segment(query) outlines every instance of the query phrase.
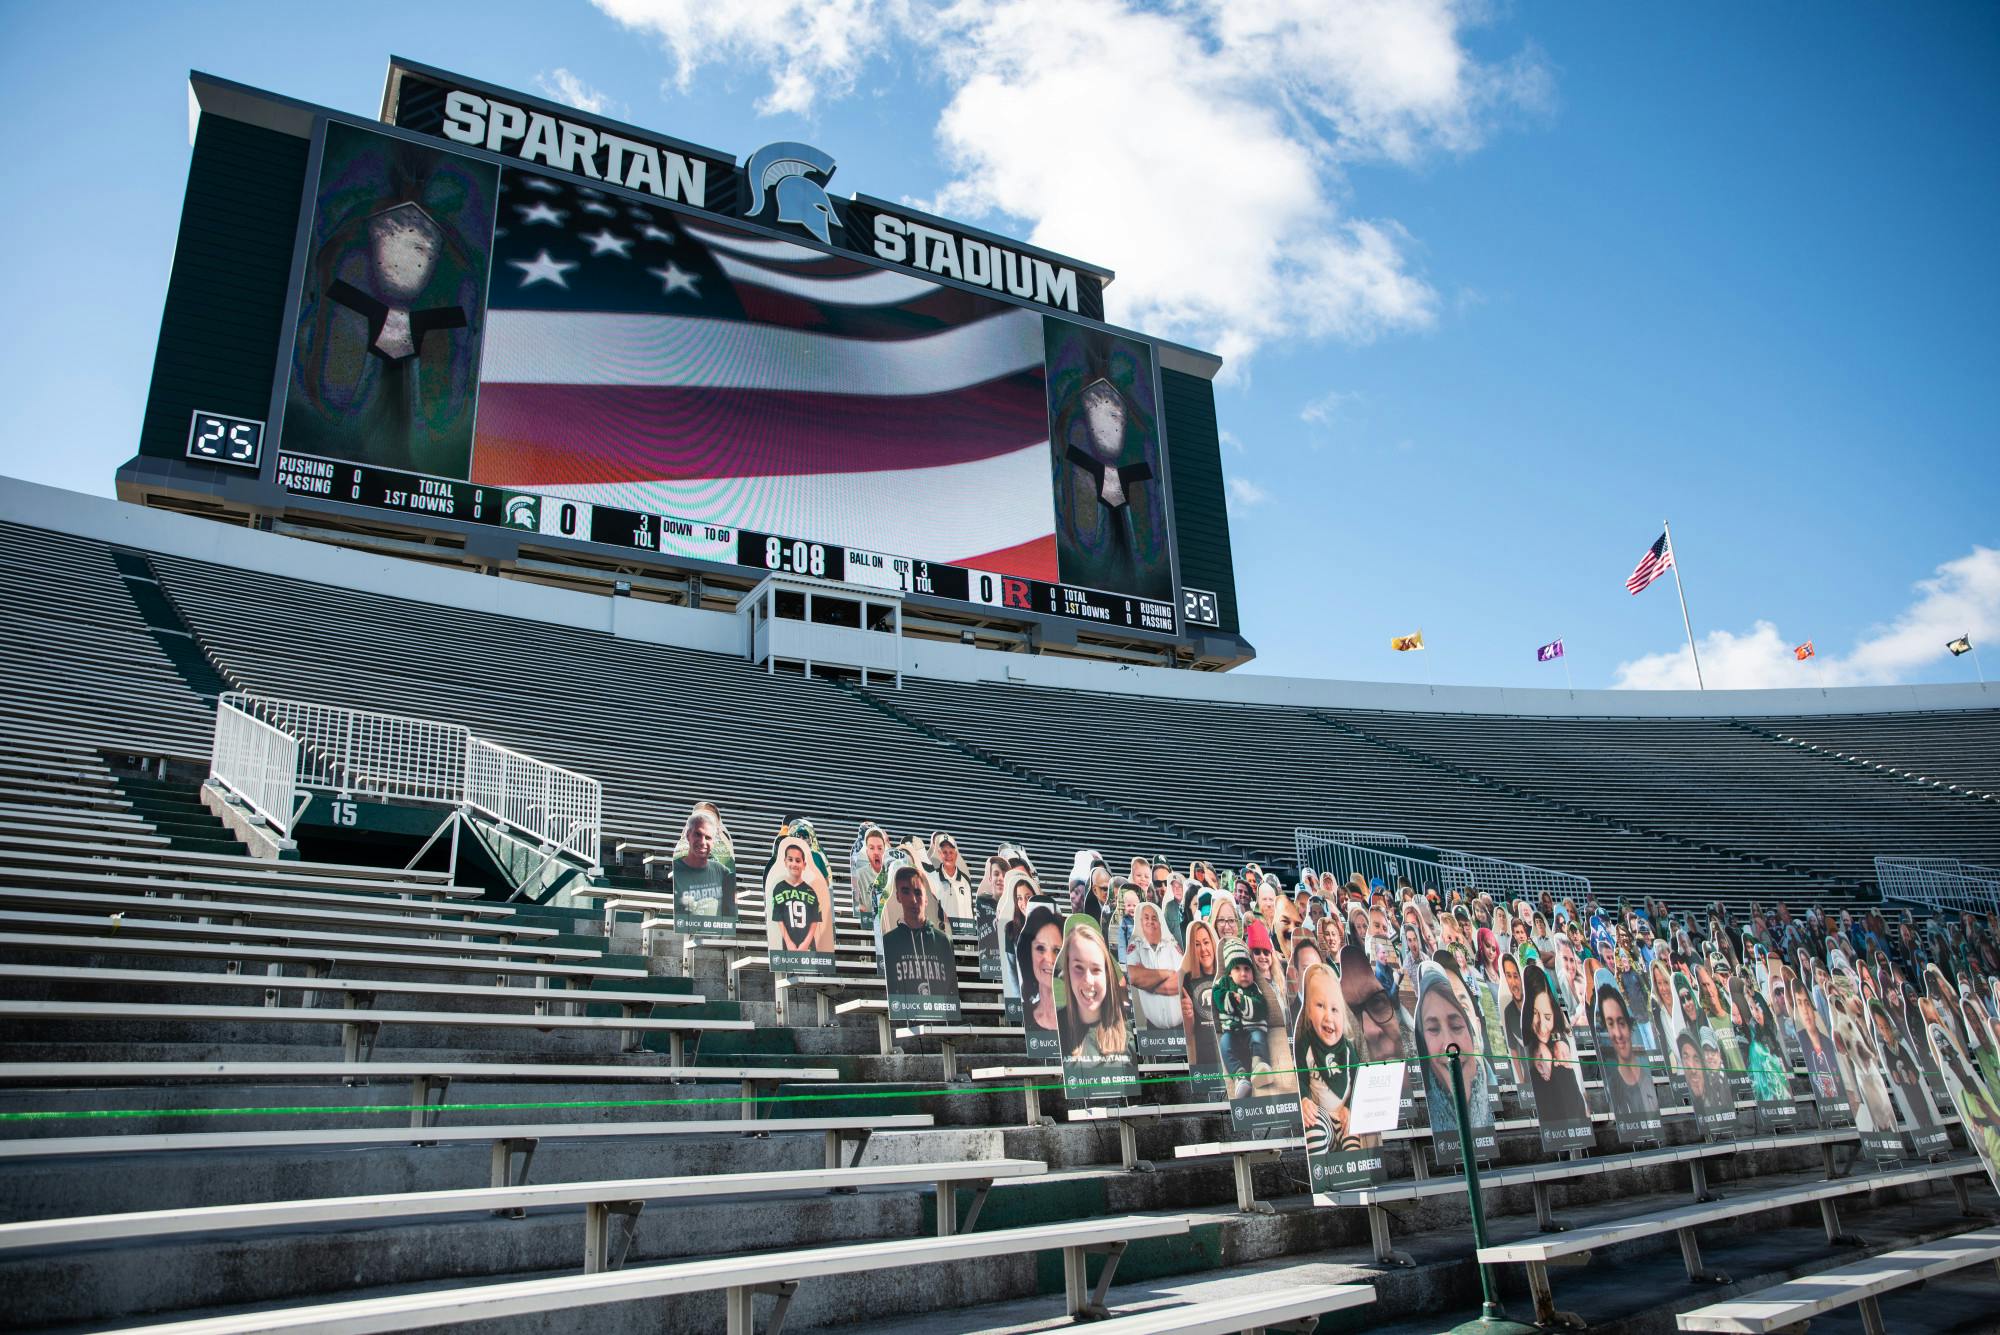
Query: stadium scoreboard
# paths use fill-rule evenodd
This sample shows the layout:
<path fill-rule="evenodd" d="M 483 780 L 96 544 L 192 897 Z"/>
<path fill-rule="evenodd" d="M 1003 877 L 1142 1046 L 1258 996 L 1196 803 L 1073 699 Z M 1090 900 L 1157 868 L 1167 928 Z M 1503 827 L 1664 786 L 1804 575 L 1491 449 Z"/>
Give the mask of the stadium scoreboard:
<path fill-rule="evenodd" d="M 118 474 L 122 497 L 214 513 L 249 511 L 337 541 L 343 526 L 456 535 L 466 547 L 727 577 L 795 573 L 895 592 L 943 614 L 1071 627 L 1070 636 L 1179 646 L 1213 667 L 1242 661 L 1212 387 L 1217 358 L 1103 322 L 1106 270 L 883 200 L 833 192 L 837 160 L 816 146 L 782 141 L 736 157 L 407 61 L 393 60 L 378 122 L 194 74 L 196 122 L 188 192 L 139 452 Z"/>

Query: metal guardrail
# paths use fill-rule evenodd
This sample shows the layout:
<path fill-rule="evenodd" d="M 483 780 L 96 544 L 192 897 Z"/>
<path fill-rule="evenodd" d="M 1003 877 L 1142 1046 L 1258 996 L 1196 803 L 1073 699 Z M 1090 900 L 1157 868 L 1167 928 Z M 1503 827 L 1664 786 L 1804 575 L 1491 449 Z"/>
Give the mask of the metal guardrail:
<path fill-rule="evenodd" d="M 557 845 L 592 865 L 596 865 L 601 821 L 601 785 L 595 780 L 474 736 L 466 749 L 465 803 L 489 818 Z"/>
<path fill-rule="evenodd" d="M 1399 878 L 1406 878 L 1420 892 L 1427 889 L 1470 889 L 1473 883 L 1469 874 L 1415 853 L 1405 845 L 1386 849 L 1359 845 L 1335 836 L 1357 832 L 1300 828 L 1295 831 L 1295 847 L 1300 867 L 1317 873 L 1330 871 L 1341 881 L 1356 873 L 1370 881 L 1379 880 L 1393 890 Z"/>
<path fill-rule="evenodd" d="M 1396 876 L 1406 876 L 1418 888 L 1482 890 L 1498 899 L 1535 899 L 1546 889 L 1556 900 L 1589 898 L 1592 888 L 1588 877 L 1518 862 L 1422 845 L 1402 834 L 1331 827 L 1300 827 L 1295 830 L 1295 850 L 1301 867 L 1334 871 L 1341 880 L 1358 870 L 1366 879 L 1380 879 L 1392 886 Z"/>
<path fill-rule="evenodd" d="M 305 796 L 315 790 L 382 800 L 445 804 L 471 810 L 594 867 L 598 862 L 602 806 L 601 786 L 596 780 L 473 735 L 467 727 L 431 720 L 232 692 L 219 700 L 211 774 L 280 832 L 289 835 Z"/>
<path fill-rule="evenodd" d="M 288 832 L 297 815 L 299 744 L 291 735 L 241 708 L 226 694 L 218 704 L 212 751 L 211 775 L 224 783 L 251 809 L 280 831 Z"/>
<path fill-rule="evenodd" d="M 1938 856 L 1888 855 L 1874 858 L 1878 888 L 1885 899 L 1897 899 L 1938 912 L 2000 913 L 2000 869 Z"/>
<path fill-rule="evenodd" d="M 467 748 L 472 735 L 467 727 L 424 719 L 234 692 L 222 699 L 293 737 L 299 745 L 297 784 L 304 789 L 364 794 L 378 799 L 454 803 L 463 799 Z"/>
<path fill-rule="evenodd" d="M 1404 835 L 1389 832 L 1329 827 L 1306 827 L 1296 833 L 1307 833 L 1320 838 L 1355 845 L 1382 847 L 1410 847 L 1415 842 Z"/>
<path fill-rule="evenodd" d="M 1534 901 L 1545 889 L 1557 903 L 1566 898 L 1580 905 L 1592 895 L 1590 879 L 1585 876 L 1487 856 L 1440 849 L 1439 858 L 1444 865 L 1460 868 L 1469 874 L 1477 888 L 1499 898 Z"/>

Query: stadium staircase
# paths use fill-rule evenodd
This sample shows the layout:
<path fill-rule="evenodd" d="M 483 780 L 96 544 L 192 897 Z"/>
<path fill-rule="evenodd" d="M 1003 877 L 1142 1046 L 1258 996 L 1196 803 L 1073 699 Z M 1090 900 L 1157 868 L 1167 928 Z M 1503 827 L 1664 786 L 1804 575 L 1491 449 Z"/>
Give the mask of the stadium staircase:
<path fill-rule="evenodd" d="M 211 707 L 230 686 L 210 661 L 161 584 L 149 558 L 141 553 L 113 548 L 109 554 L 142 621 L 166 658 L 174 667 L 187 686 Z"/>
<path fill-rule="evenodd" d="M 202 803 L 197 782 L 114 772 L 110 776 L 111 784 L 130 806 L 131 811 L 147 829 L 166 838 L 170 848 L 193 852 L 241 854 L 247 851 L 227 826 Z"/>

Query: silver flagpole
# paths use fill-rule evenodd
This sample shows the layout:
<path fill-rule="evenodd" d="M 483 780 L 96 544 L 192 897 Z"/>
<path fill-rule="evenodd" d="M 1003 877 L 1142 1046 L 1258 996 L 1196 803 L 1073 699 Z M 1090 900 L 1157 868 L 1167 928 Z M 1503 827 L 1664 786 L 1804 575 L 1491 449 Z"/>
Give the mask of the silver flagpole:
<path fill-rule="evenodd" d="M 1667 550 L 1672 559 L 1672 567 L 1675 575 L 1677 594 L 1683 616 L 1684 628 L 1697 675 L 1698 689 L 1706 690 L 1693 637 L 1680 572 L 1680 565 L 1677 555 L 1673 555 L 1670 524 L 1663 520 L 1663 532 L 1667 542 Z"/>

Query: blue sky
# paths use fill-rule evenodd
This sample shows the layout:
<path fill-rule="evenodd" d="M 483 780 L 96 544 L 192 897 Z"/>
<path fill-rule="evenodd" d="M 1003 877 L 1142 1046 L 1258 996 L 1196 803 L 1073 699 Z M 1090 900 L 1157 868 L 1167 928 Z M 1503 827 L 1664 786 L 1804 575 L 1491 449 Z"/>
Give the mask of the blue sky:
<path fill-rule="evenodd" d="M 1262 652 L 1255 670 L 1335 677 L 1561 686 L 1562 667 L 1534 663 L 1534 646 L 1562 635 L 1576 686 L 1675 684 L 1686 672 L 1671 584 L 1631 598 L 1622 579 L 1670 517 L 1712 686 L 1971 680 L 1974 662 L 1943 653 L 1951 635 L 2000 639 L 2000 261 L 2000 9 L 1983 5 L 1659 7 L 1237 3 L 1134 8 L 1093 0 L 981 0 L 945 14 L 919 3 L 729 6 L 658 0 L 582 4 L 345 4 L 339 9 L 239 4 L 0 7 L 0 74 L 14 95 L 16 206 L 0 215 L 10 320 L 0 341 L 0 389 L 13 414 L 0 472 L 104 494 L 137 433 L 188 160 L 184 76 L 190 67 L 371 115 L 391 51 L 514 87 L 551 90 L 660 131 L 741 154 L 770 139 L 806 138 L 839 158 L 838 189 L 921 201 L 1119 270 L 1113 308 L 1138 327 L 1225 351 L 1231 366 L 1219 393 L 1245 631 Z M 1424 657 L 1391 654 L 1388 636 L 1423 627 Z M 1789 646 L 1811 638 L 1820 658 L 1796 664 Z"/>

